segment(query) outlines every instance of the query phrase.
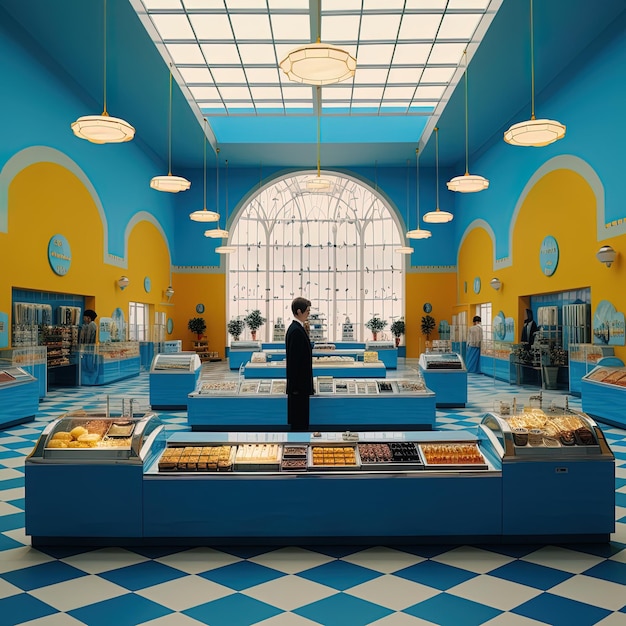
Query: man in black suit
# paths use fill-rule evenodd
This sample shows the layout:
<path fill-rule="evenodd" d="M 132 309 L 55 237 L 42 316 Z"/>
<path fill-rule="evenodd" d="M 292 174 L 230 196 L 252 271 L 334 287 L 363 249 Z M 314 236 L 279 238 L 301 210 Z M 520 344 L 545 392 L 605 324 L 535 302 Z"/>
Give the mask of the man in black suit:
<path fill-rule="evenodd" d="M 314 394 L 312 367 L 312 346 L 303 323 L 308 319 L 311 307 L 311 302 L 303 297 L 298 297 L 293 300 L 291 307 L 294 319 L 285 334 L 286 354 L 286 390 L 288 403 L 287 408 L 287 420 L 293 431 L 307 431 L 309 426 L 309 396 Z"/>

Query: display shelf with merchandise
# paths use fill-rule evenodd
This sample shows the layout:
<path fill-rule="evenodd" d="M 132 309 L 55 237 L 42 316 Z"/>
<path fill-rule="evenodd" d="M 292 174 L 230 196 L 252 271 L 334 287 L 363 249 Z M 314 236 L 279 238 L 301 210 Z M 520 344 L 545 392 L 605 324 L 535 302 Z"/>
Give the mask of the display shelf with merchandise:
<path fill-rule="evenodd" d="M 228 353 L 229 368 L 232 370 L 239 370 L 241 366 L 250 361 L 253 353 L 262 351 L 262 345 L 260 341 L 243 340 L 241 341 L 232 341 Z"/>
<path fill-rule="evenodd" d="M 398 350 L 393 341 L 385 341 L 381 340 L 373 341 L 366 341 L 365 351 L 374 351 L 378 353 L 379 360 L 384 363 L 385 367 L 388 369 L 397 369 L 398 357 Z"/>
<path fill-rule="evenodd" d="M 193 340 L 192 343 L 192 349 L 198 356 L 201 362 L 212 362 L 221 361 L 221 359 L 218 352 L 209 350 L 209 342 L 205 340 Z"/>
<path fill-rule="evenodd" d="M 616 357 L 608 356 L 600 359 L 594 369 L 583 377 L 581 381 L 581 397 L 583 410 L 600 421 L 623 428 L 626 426 L 626 414 L 623 408 L 626 404 L 626 369 L 622 360 Z"/>
<path fill-rule="evenodd" d="M 175 354 L 159 354 L 154 357 L 151 366 L 149 377 L 150 404 L 153 409 L 187 409 L 188 395 L 195 390 L 201 371 L 201 359 L 195 352 L 182 352 Z"/>
<path fill-rule="evenodd" d="M 581 396 L 581 384 L 582 378 L 588 374 L 597 365 L 598 361 L 604 357 L 614 356 L 614 348 L 611 346 L 606 346 L 590 344 L 570 344 L 568 348 L 569 382 L 569 390 L 572 395 Z"/>
<path fill-rule="evenodd" d="M 141 365 L 139 342 L 130 341 L 128 342 L 115 342 L 96 344 L 86 344 L 79 347 L 80 378 L 78 384 L 88 386 L 96 386 L 135 376 L 140 373 Z"/>
<path fill-rule="evenodd" d="M 346 360 L 330 360 L 324 355 L 313 359 L 313 376 L 355 377 L 367 378 L 378 377 L 386 378 L 386 368 L 382 361 L 367 363 L 360 361 L 356 362 L 346 357 L 342 357 Z M 247 362 L 243 370 L 244 378 L 286 378 L 286 361 L 270 361 L 263 363 Z"/>
<path fill-rule="evenodd" d="M 420 355 L 418 364 L 419 370 L 424 379 L 426 386 L 434 392 L 437 398 L 436 407 L 464 407 L 467 402 L 467 370 L 461 355 L 454 353 L 441 354 L 435 353 L 424 353 Z"/>
<path fill-rule="evenodd" d="M 366 430 L 394 429 L 413 430 L 431 430 L 435 423 L 435 394 L 425 386 L 421 377 L 405 381 L 353 378 L 347 373 L 344 378 L 321 377 L 315 378 L 316 394 L 310 397 L 310 428 L 344 428 Z M 190 394 L 188 401 L 188 422 L 192 430 L 248 430 L 253 429 L 282 430 L 288 429 L 286 412 L 285 379 L 273 379 L 267 378 L 259 380 L 254 394 L 246 386 L 256 384 L 257 380 L 245 380 L 240 384 L 236 381 L 200 381 L 196 391 Z M 323 380 L 329 380 L 331 384 L 328 390 L 323 384 Z"/>

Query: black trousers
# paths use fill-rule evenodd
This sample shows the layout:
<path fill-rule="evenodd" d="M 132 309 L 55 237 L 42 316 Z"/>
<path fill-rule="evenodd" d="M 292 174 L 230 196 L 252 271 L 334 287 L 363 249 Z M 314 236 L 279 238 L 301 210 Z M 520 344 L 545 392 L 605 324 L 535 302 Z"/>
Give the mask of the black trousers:
<path fill-rule="evenodd" d="M 305 394 L 287 394 L 287 421 L 293 431 L 306 431 L 309 427 L 309 396 Z"/>

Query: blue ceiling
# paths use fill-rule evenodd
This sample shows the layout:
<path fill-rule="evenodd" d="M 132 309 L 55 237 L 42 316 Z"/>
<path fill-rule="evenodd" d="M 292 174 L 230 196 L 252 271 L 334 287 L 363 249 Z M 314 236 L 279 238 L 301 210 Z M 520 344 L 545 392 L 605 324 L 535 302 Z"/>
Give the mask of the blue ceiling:
<path fill-rule="evenodd" d="M 530 118 L 530 77 L 529 0 L 504 0 L 469 67 L 469 133 L 470 161 L 497 141 L 501 141 L 504 130 L 513 123 Z M 103 100 L 102 33 L 102 3 L 98 0 L 0 0 L 10 27 L 38 52 L 43 62 L 86 101 L 86 109 L 81 115 L 101 113 Z M 128 0 L 108 0 L 107 107 L 111 115 L 124 118 L 136 127 L 138 141 L 159 160 L 166 160 L 168 145 L 167 127 L 169 88 L 169 70 Z M 625 0 L 550 0 L 535 2 L 535 69 L 537 118 L 551 117 L 542 111 L 542 103 L 559 82 L 567 80 L 568 70 L 583 63 L 586 49 L 602 39 L 602 33 L 626 8 Z M 402 166 L 415 157 L 415 149 L 428 117 L 347 118 L 322 117 L 321 161 L 325 167 Z M 220 148 L 220 159 L 228 159 L 231 168 L 255 165 L 314 168 L 317 158 L 315 117 L 242 118 L 235 133 L 229 125 L 228 142 L 220 142 L 220 120 L 212 121 L 212 128 Z M 188 104 L 178 88 L 173 89 L 172 156 L 173 169 L 202 168 L 202 119 Z M 465 162 L 465 95 L 462 81 L 438 121 L 441 166 L 451 166 Z M 433 140 L 422 151 L 421 164 L 434 164 Z M 344 142 L 347 128 L 360 134 L 359 142 Z M 567 126 L 566 111 L 550 113 Z"/>

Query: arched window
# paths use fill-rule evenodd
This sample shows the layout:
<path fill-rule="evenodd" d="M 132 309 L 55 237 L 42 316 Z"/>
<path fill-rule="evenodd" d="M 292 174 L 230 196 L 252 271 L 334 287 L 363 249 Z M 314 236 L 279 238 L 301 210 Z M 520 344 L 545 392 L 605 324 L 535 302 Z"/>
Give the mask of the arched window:
<path fill-rule="evenodd" d="M 237 213 L 230 228 L 230 244 L 237 250 L 228 256 L 227 318 L 244 317 L 250 310 L 259 309 L 267 321 L 257 338 L 267 341 L 280 340 L 280 323 L 289 324 L 292 318 L 290 304 L 294 297 L 301 295 L 311 300 L 313 314 L 312 339 L 333 341 L 350 340 L 350 323 L 353 330 L 352 340 L 362 341 L 372 337 L 364 325 L 373 315 L 387 321 L 387 328 L 378 338 L 391 338 L 389 327 L 392 321 L 404 314 L 404 286 L 405 256 L 394 252 L 404 241 L 398 215 L 385 204 L 380 194 L 357 180 L 346 176 L 324 175 L 331 183 L 331 189 L 323 193 L 307 191 L 305 183 L 313 177 L 303 174 L 285 176 L 260 189 Z"/>

